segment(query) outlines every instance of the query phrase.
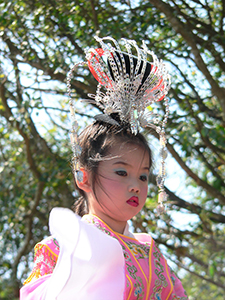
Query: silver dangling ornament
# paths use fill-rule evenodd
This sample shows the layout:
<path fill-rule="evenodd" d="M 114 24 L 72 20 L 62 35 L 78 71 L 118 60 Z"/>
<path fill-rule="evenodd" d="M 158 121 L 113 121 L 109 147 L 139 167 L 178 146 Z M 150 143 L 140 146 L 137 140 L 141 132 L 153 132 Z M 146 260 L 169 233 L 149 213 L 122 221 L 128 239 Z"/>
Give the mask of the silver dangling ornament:
<path fill-rule="evenodd" d="M 78 130 L 78 126 L 75 115 L 74 104 L 71 95 L 71 83 L 73 71 L 79 66 L 86 64 L 92 74 L 98 82 L 96 94 L 89 94 L 89 99 L 84 100 L 90 103 L 92 103 L 104 113 L 95 117 L 95 118 L 112 125 L 121 127 L 125 124 L 129 124 L 132 133 L 135 135 L 139 132 L 139 127 L 148 127 L 152 128 L 159 134 L 160 140 L 160 144 L 161 168 L 157 177 L 157 184 L 159 189 L 157 213 L 161 214 L 165 211 L 164 206 L 167 196 L 164 189 L 165 171 L 165 160 L 167 155 L 165 129 L 169 112 L 169 107 L 168 100 L 166 96 L 170 88 L 170 76 L 163 61 L 156 56 L 153 51 L 149 50 L 144 40 L 140 48 L 134 40 L 121 39 L 120 43 L 111 37 L 105 37 L 101 38 L 96 36 L 95 38 L 99 43 L 102 48 L 93 48 L 85 49 L 85 52 L 87 61 L 78 63 L 73 66 L 68 75 L 67 81 L 67 85 L 70 102 L 70 107 L 72 123 L 71 136 L 71 142 L 73 153 L 73 170 L 77 180 L 80 182 L 83 180 L 83 174 L 80 170 L 79 160 L 82 149 L 79 144 Z M 165 113 L 161 120 L 158 110 L 157 101 L 163 101 L 165 108 Z M 120 122 L 115 121 L 112 115 L 118 115 Z"/>

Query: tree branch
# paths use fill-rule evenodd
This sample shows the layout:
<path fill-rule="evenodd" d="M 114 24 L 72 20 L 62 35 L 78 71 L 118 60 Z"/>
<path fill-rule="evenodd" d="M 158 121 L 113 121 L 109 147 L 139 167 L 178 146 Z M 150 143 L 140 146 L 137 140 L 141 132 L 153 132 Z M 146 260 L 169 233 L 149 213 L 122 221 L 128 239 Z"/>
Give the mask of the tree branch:
<path fill-rule="evenodd" d="M 225 289 L 225 285 L 223 285 L 221 281 L 213 281 L 215 280 L 208 278 L 210 277 L 203 276 L 199 274 L 198 273 L 193 271 L 189 268 L 179 261 L 178 260 L 175 262 L 173 262 L 185 270 L 189 272 L 191 273 L 189 274 L 193 274 L 193 275 L 198 277 L 204 281 L 204 280 L 217 286 L 223 289 L 223 290 Z M 167 258 L 171 260 L 171 257 L 169 257 Z"/>
<path fill-rule="evenodd" d="M 94 0 L 90 0 L 92 11 L 93 18 L 93 22 L 95 26 L 95 31 L 99 30 L 98 18 L 97 16 L 95 7 L 96 5 Z"/>
<path fill-rule="evenodd" d="M 195 62 L 199 70 L 202 72 L 209 83 L 211 87 L 213 94 L 218 98 L 222 111 L 222 115 L 224 123 L 225 123 L 225 103 L 224 99 L 225 95 L 225 89 L 220 87 L 216 81 L 214 80 L 202 58 L 199 50 L 196 45 L 194 41 L 195 41 L 194 36 L 192 32 L 187 30 L 187 28 L 175 15 L 174 10 L 170 5 L 166 3 L 161 0 L 150 0 L 151 3 L 161 11 L 165 14 L 168 20 L 171 24 L 174 30 L 181 35 L 190 47 L 195 59 Z"/>
<path fill-rule="evenodd" d="M 223 206 L 225 203 L 225 197 L 219 191 L 215 189 L 205 181 L 203 180 L 188 167 L 183 160 L 174 149 L 173 145 L 168 142 L 167 143 L 167 148 L 171 154 L 180 166 L 187 174 L 189 176 L 200 186 L 204 188 L 207 191 L 214 197 L 218 199 Z M 157 138 L 159 138 L 157 133 L 155 131 L 151 131 L 150 133 Z"/>

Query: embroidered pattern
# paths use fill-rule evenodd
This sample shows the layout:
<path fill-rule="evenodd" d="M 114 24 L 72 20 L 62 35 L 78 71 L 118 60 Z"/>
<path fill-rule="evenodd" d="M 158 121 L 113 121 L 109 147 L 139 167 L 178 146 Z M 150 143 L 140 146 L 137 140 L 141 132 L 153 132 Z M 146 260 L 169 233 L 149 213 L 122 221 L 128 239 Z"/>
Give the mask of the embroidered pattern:
<path fill-rule="evenodd" d="M 126 274 L 126 285 L 125 300 L 162 300 L 166 299 L 175 300 L 187 300 L 186 294 L 183 288 L 179 291 L 180 296 L 176 295 L 176 290 L 173 289 L 178 281 L 175 275 L 173 279 L 166 262 L 158 247 L 153 243 L 152 253 L 150 258 L 150 253 L 151 243 L 146 241 L 144 242 L 139 241 L 114 232 L 96 216 L 91 215 L 87 215 L 84 219 L 112 237 L 117 239 L 120 243 L 124 254 Z M 151 259 L 151 274 L 149 274 L 149 259 Z"/>
<path fill-rule="evenodd" d="M 144 244 L 142 245 L 132 242 L 127 241 L 126 243 L 129 248 L 138 260 L 139 259 L 145 259 L 149 257 L 149 252 L 150 246 L 148 244 Z"/>
<path fill-rule="evenodd" d="M 38 279 L 42 276 L 47 275 L 52 273 L 55 267 L 58 257 L 59 247 L 58 243 L 55 238 L 49 237 L 42 242 L 37 244 L 35 247 L 34 267 L 31 274 L 30 275 L 23 284 L 26 284 L 30 282 L 34 279 Z M 45 241 L 47 243 L 42 243 Z"/>
<path fill-rule="evenodd" d="M 134 291 L 134 295 L 136 298 L 134 299 L 144 299 L 145 292 L 145 288 L 141 277 L 136 278 L 139 280 L 134 284 L 135 289 Z"/>
<path fill-rule="evenodd" d="M 95 226 L 110 236 L 118 240 L 122 248 L 125 261 L 126 283 L 124 299 L 129 300 L 162 300 L 166 299 L 171 300 L 189 300 L 183 288 L 181 283 L 169 268 L 162 254 L 149 235 L 140 235 L 137 239 L 118 234 L 110 229 L 106 224 L 98 218 L 92 215 L 88 215 L 83 219 L 87 222 Z M 51 274 L 53 271 L 57 262 L 59 251 L 59 246 L 57 242 L 52 236 L 35 245 L 35 257 L 34 261 L 35 265 L 31 274 L 25 282 L 25 284 L 44 275 Z"/>
<path fill-rule="evenodd" d="M 93 218 L 89 218 L 87 216 L 89 215 L 87 215 L 83 217 L 86 222 L 88 222 L 88 223 L 93 225 L 105 233 L 110 236 L 113 236 L 112 233 L 103 226 L 102 226 L 100 222 L 99 222 Z"/>
<path fill-rule="evenodd" d="M 187 300 L 188 299 L 187 296 L 186 291 L 185 294 L 186 296 L 185 297 L 181 297 L 177 296 L 174 294 L 172 294 L 172 296 L 171 300 Z"/>
<path fill-rule="evenodd" d="M 156 246 L 153 247 L 154 266 L 154 272 L 156 276 L 156 278 L 154 282 L 153 292 L 150 297 L 151 300 L 156 300 L 154 299 L 161 300 L 162 298 L 162 292 L 164 287 L 165 289 L 168 285 L 168 283 L 164 275 L 165 274 L 165 270 L 161 262 L 161 261 L 163 258 L 162 254 Z"/>

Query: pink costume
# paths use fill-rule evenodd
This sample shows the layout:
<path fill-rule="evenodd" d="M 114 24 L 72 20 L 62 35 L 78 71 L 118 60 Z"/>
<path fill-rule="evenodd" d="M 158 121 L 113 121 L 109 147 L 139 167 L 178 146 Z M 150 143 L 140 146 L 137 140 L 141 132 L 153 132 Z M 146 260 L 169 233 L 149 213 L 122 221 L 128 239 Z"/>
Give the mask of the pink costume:
<path fill-rule="evenodd" d="M 132 235 L 126 227 L 124 235 L 115 232 L 99 218 L 93 215 L 85 215 L 80 222 L 85 223 L 85 229 L 86 231 L 93 227 L 97 227 L 99 232 L 104 232 L 104 237 L 111 238 L 106 242 L 116 241 L 120 246 L 120 251 L 116 247 L 113 251 L 114 243 L 110 247 L 97 256 L 104 261 L 104 266 L 111 262 L 111 266 L 105 266 L 104 270 L 100 269 L 101 263 L 97 263 L 98 267 L 95 275 L 99 272 L 103 274 L 96 283 L 98 286 L 97 290 L 101 287 L 106 286 L 105 290 L 99 291 L 98 295 L 94 296 L 93 291 L 93 287 L 82 299 L 81 293 L 81 289 L 73 294 L 74 286 L 78 279 L 80 280 L 79 286 L 82 286 L 82 272 L 78 271 L 79 277 L 70 273 L 72 292 L 65 294 L 64 290 L 70 290 L 70 282 L 66 279 L 62 285 L 65 288 L 59 287 L 66 271 L 59 267 L 57 270 L 58 259 L 61 248 L 55 238 L 51 236 L 36 245 L 35 250 L 35 265 L 32 272 L 21 291 L 21 300 L 68 299 L 119 300 L 132 300 L 136 299 L 155 300 L 173 300 L 177 299 L 182 300 L 187 300 L 188 298 L 179 279 L 171 272 L 166 261 L 150 235 L 141 233 Z M 50 280 L 54 273 L 58 271 L 60 284 L 46 292 L 51 284 Z M 58 287 L 61 292 L 62 297 L 53 296 Z M 89 272 L 90 260 L 84 274 L 85 278 Z M 103 244 L 94 243 L 95 247 L 101 248 Z M 116 281 L 113 284 L 108 286 L 108 281 Z M 105 251 L 109 252 L 108 257 L 104 257 Z M 66 262 L 61 262 L 61 265 L 65 266 Z M 76 259 L 75 267 L 79 263 Z M 93 226 L 88 227 L 87 222 Z M 109 267 L 112 272 L 107 272 Z M 54 279 L 52 284 L 56 285 Z M 122 253 L 122 260 L 119 251 Z M 91 236 L 94 236 L 92 231 Z"/>

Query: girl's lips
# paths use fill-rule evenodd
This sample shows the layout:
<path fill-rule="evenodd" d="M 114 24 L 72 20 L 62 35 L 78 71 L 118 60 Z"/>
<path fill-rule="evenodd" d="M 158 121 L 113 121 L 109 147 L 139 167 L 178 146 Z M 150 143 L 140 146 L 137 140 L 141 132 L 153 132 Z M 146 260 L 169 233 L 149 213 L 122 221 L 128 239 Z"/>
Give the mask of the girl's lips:
<path fill-rule="evenodd" d="M 131 197 L 130 199 L 126 201 L 126 203 L 134 207 L 137 207 L 139 205 L 139 201 L 138 197 Z"/>

